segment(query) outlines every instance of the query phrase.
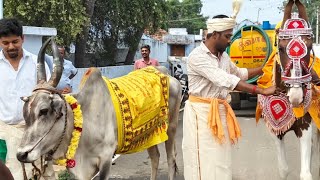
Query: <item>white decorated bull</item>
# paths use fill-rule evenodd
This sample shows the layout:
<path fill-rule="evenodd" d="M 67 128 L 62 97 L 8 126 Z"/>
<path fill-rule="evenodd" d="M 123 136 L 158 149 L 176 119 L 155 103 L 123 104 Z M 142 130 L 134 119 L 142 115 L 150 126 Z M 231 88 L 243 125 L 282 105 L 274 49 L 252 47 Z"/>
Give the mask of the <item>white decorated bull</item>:
<path fill-rule="evenodd" d="M 62 60 L 59 56 L 57 48 L 52 39 L 52 46 L 54 57 L 54 70 L 51 78 L 47 83 L 44 71 L 44 52 L 49 41 L 44 44 L 39 53 L 38 64 L 38 83 L 31 96 L 22 98 L 25 102 L 23 112 L 26 123 L 25 133 L 17 153 L 17 158 L 22 162 L 33 162 L 41 157 L 52 160 L 61 165 L 65 165 L 70 172 L 79 180 L 89 180 L 99 172 L 99 179 L 104 180 L 109 177 L 113 153 L 131 153 L 147 149 L 151 160 L 152 170 L 151 179 L 156 180 L 160 154 L 156 145 L 165 141 L 168 164 L 168 179 L 173 180 L 177 171 L 175 144 L 175 137 L 178 120 L 179 109 L 181 98 L 181 87 L 178 81 L 165 73 L 161 67 L 163 73 L 152 67 L 132 72 L 136 81 L 131 76 L 126 79 L 121 79 L 119 84 L 112 80 L 102 77 L 100 71 L 95 68 L 89 68 L 82 82 L 83 86 L 78 94 L 62 95 L 55 88 L 59 81 L 62 71 Z M 127 85 L 127 81 L 134 82 L 125 90 L 119 89 L 120 85 Z M 147 76 L 154 79 L 147 82 Z M 150 95 L 149 87 L 154 89 Z M 140 122 L 133 121 L 138 118 Z M 142 117 L 148 117 L 147 121 Z"/>

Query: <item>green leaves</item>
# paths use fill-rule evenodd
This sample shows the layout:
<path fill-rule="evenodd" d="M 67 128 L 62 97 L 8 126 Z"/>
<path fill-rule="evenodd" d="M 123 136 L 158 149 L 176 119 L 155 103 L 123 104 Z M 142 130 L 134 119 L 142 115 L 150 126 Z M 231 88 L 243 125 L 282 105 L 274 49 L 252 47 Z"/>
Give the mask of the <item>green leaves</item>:
<path fill-rule="evenodd" d="M 95 48 L 89 50 L 96 53 L 96 59 L 109 59 L 109 62 L 103 62 L 99 61 L 97 64 L 101 66 L 107 64 L 114 64 L 114 60 L 116 55 L 117 47 L 127 46 L 131 49 L 136 49 L 144 29 L 148 29 L 154 32 L 160 27 L 164 26 L 167 15 L 166 9 L 168 8 L 165 0 L 96 0 L 95 10 L 91 22 L 92 27 L 90 33 L 90 37 L 89 44 Z"/>
<path fill-rule="evenodd" d="M 86 17 L 85 10 L 82 0 L 21 0 L 17 1 L 13 0 L 6 0 L 4 6 L 4 17 L 15 17 L 22 21 L 23 25 L 28 26 L 34 26 L 53 27 L 57 28 L 58 33 L 57 38 L 58 43 L 62 44 L 67 45 L 76 40 L 76 36 L 82 31 L 82 25 L 88 22 L 89 19 Z"/>
<path fill-rule="evenodd" d="M 198 34 L 200 29 L 202 29 L 206 28 L 206 21 L 209 17 L 204 17 L 201 13 L 202 4 L 201 0 L 184 0 L 181 2 L 178 0 L 170 0 L 168 1 L 169 5 L 169 16 L 168 25 L 166 26 L 173 28 L 187 28 L 188 33 L 193 34 Z"/>

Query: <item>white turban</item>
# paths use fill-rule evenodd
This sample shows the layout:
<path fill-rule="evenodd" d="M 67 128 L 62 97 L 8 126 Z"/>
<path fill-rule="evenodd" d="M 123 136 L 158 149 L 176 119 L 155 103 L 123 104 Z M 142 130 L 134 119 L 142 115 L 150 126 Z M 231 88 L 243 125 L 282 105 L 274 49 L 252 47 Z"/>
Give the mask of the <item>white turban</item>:
<path fill-rule="evenodd" d="M 215 19 L 210 19 L 207 21 L 207 25 L 208 33 L 211 33 L 215 31 L 217 32 L 221 32 L 229 29 L 233 29 L 235 27 L 236 23 L 235 19 L 231 18 L 213 18 Z"/>
<path fill-rule="evenodd" d="M 221 32 L 229 29 L 233 29 L 235 27 L 236 23 L 236 17 L 239 12 L 240 8 L 242 4 L 242 0 L 233 0 L 233 15 L 229 18 L 218 18 L 210 19 L 207 21 L 207 25 L 208 33 L 211 33 L 215 31 L 217 32 Z"/>

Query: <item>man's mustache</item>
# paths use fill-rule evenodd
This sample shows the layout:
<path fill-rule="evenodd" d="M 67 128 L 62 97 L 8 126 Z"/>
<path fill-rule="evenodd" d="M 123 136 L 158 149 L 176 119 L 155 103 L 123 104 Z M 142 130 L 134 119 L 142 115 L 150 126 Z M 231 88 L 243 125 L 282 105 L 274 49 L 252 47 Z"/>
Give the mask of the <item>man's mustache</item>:
<path fill-rule="evenodd" d="M 8 53 L 13 52 L 17 52 L 19 50 L 17 49 L 13 49 L 11 50 L 7 50 Z"/>

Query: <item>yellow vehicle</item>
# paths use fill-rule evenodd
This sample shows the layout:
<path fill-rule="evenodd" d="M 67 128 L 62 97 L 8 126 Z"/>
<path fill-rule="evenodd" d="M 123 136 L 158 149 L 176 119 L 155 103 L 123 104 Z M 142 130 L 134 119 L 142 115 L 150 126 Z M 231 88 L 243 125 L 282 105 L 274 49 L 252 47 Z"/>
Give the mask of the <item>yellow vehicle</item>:
<path fill-rule="evenodd" d="M 274 49 L 275 48 L 274 43 L 275 32 L 274 28 L 271 28 L 269 23 L 267 20 L 264 24 L 263 28 L 255 25 L 244 26 L 235 33 L 232 39 L 231 46 L 227 50 L 228 54 L 230 55 L 231 59 L 238 67 L 249 68 L 253 68 L 263 66 L 266 62 Z M 232 99 L 231 104 L 234 109 L 240 109 L 241 105 L 240 100 L 245 99 L 249 100 L 252 96 L 248 94 L 236 92 L 232 92 L 231 95 Z M 249 83 L 255 84 L 259 76 L 252 78 L 247 81 Z"/>

